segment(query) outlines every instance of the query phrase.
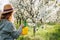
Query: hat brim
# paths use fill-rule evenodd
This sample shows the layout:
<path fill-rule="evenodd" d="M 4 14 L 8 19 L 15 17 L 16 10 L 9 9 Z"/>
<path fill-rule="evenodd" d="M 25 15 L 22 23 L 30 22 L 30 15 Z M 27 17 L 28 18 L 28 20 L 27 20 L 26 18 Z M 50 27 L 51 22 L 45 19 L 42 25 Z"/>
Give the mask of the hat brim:
<path fill-rule="evenodd" d="M 2 12 L 3 14 L 11 12 L 17 12 L 15 10 L 12 10 L 8 11 Z"/>

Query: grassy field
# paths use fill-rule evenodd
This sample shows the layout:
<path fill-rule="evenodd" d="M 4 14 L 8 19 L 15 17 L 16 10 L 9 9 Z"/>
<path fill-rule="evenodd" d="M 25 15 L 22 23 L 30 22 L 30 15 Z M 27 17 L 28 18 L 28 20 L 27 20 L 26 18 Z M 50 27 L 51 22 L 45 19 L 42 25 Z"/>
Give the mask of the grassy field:
<path fill-rule="evenodd" d="M 60 40 L 60 24 L 56 24 L 58 23 L 54 24 L 44 24 L 44 28 L 40 27 L 42 26 L 36 28 L 38 28 L 38 29 L 35 34 L 35 35 L 34 37 L 33 31 L 33 27 L 29 27 L 29 31 L 27 35 L 20 35 L 20 37 L 16 40 Z"/>

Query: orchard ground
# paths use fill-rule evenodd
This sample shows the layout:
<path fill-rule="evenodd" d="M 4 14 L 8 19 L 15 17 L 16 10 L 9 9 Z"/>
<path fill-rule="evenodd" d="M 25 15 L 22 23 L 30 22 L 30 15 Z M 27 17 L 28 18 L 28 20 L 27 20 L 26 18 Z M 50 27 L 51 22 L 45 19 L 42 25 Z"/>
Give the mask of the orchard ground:
<path fill-rule="evenodd" d="M 37 29 L 35 35 L 33 34 L 33 27 L 30 26 L 28 27 L 29 28 L 28 34 L 27 35 L 20 35 L 19 38 L 17 40 L 60 40 L 60 23 L 48 23 L 48 24 L 44 24 L 44 27 L 42 29 L 41 24 L 40 27 L 36 27 L 38 30 Z M 17 25 L 16 26 L 17 26 Z M 18 27 L 17 28 L 18 28 Z"/>

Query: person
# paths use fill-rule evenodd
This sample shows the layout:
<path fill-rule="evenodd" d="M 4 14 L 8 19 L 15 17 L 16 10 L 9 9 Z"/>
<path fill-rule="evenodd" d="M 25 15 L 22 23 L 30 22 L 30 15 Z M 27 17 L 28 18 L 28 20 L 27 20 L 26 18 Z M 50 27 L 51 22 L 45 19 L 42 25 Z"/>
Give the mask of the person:
<path fill-rule="evenodd" d="M 20 26 L 18 30 L 17 31 L 13 23 L 12 22 L 12 16 L 14 12 L 14 9 L 12 5 L 10 4 L 5 4 L 3 7 L 3 11 L 1 12 L 0 25 L 0 40 L 16 40 L 22 32 L 22 28 L 25 26 L 22 25 Z"/>

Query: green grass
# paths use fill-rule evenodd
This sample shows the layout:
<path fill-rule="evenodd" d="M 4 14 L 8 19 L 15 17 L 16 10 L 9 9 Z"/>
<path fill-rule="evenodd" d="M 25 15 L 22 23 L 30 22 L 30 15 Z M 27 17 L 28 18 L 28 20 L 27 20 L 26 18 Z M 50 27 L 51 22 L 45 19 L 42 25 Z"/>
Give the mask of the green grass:
<path fill-rule="evenodd" d="M 60 40 L 60 24 L 57 24 L 57 23 L 55 24 L 55 23 L 53 23 L 51 24 L 50 22 L 49 24 L 44 24 L 45 27 L 44 28 L 38 27 L 38 30 L 36 32 L 34 37 L 34 34 L 33 34 L 33 27 L 29 27 L 29 31 L 27 35 L 20 35 L 20 37 L 17 40 Z M 17 23 L 16 26 L 18 26 Z M 18 27 L 17 28 L 18 28 Z"/>

